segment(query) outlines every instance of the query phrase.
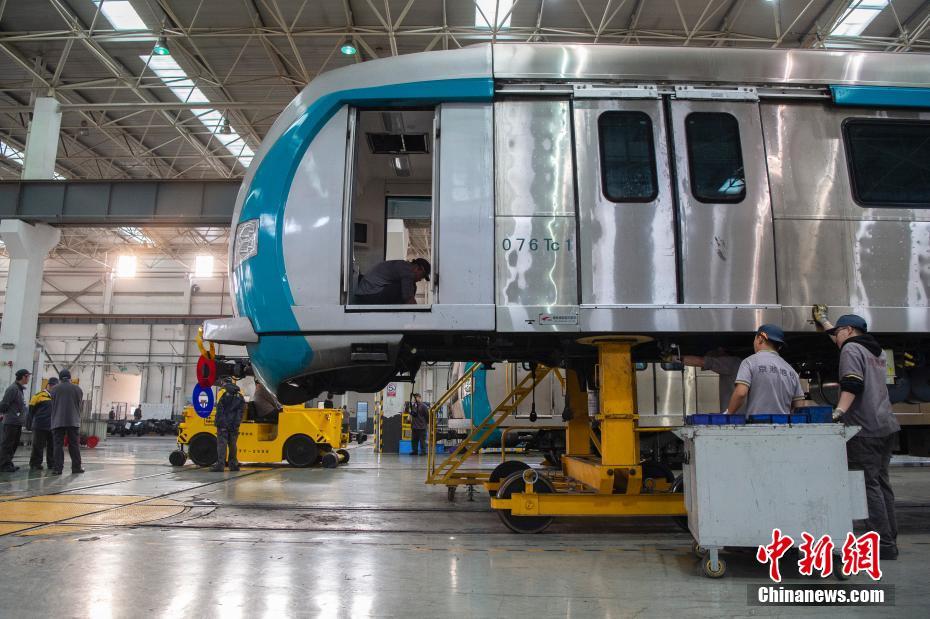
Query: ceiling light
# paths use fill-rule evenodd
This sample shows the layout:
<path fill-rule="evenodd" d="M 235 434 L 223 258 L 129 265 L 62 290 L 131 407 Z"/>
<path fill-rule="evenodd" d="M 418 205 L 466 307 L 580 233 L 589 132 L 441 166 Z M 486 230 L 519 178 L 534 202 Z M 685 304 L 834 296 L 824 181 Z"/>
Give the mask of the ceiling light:
<path fill-rule="evenodd" d="M 214 259 L 212 255 L 197 255 L 195 259 L 195 271 L 194 273 L 195 277 L 202 278 L 212 277 L 214 272 Z"/>
<path fill-rule="evenodd" d="M 497 21 L 497 29 L 508 29 L 511 25 L 512 11 L 514 4 L 514 0 L 475 0 L 475 27 L 481 29 L 496 29 L 489 25 Z"/>
<path fill-rule="evenodd" d="M 852 4 L 830 33 L 831 35 L 842 36 L 860 36 L 872 22 L 889 4 L 889 0 L 862 0 Z"/>
<path fill-rule="evenodd" d="M 219 133 L 225 135 L 230 135 L 232 132 L 228 118 L 224 117 L 223 122 L 220 128 Z"/>
<path fill-rule="evenodd" d="M 116 275 L 119 277 L 130 278 L 135 277 L 137 264 L 136 256 L 132 255 L 119 255 L 117 261 Z"/>
<path fill-rule="evenodd" d="M 166 37 L 160 36 L 153 47 L 152 52 L 154 55 L 161 56 L 166 56 L 170 55 L 170 51 L 167 45 Z"/>
<path fill-rule="evenodd" d="M 357 54 L 357 48 L 351 43 L 346 43 L 341 46 L 340 50 L 343 55 L 351 56 Z"/>
<path fill-rule="evenodd" d="M 106 18 L 115 30 L 147 30 L 147 26 L 128 0 L 107 0 L 101 3 L 101 0 L 95 0 L 95 3 Z"/>

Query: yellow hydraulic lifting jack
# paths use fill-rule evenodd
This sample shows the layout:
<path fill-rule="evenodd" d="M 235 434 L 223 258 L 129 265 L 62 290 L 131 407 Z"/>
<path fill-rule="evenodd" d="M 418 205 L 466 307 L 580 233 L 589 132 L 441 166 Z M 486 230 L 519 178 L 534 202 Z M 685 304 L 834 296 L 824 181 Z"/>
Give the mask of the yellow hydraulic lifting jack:
<path fill-rule="evenodd" d="M 583 343 L 597 346 L 600 405 L 597 417 L 600 429 L 599 440 L 593 432 L 587 406 L 587 396 L 574 370 L 566 373 L 570 409 L 574 412 L 566 430 L 566 452 L 561 461 L 561 476 L 530 469 L 516 472 L 502 481 L 491 503 L 506 525 L 515 532 L 528 533 L 543 531 L 555 516 L 686 516 L 683 494 L 675 491 L 669 477 L 645 471 L 640 456 L 640 433 L 654 430 L 640 427 L 636 407 L 636 395 L 632 348 L 644 339 L 634 337 L 587 338 Z"/>

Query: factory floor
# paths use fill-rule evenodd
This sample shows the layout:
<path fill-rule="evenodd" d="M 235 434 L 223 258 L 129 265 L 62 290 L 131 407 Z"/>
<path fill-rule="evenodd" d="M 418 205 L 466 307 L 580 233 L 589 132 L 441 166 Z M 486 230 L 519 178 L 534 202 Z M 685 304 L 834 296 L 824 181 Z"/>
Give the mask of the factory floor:
<path fill-rule="evenodd" d="M 490 510 L 487 495 L 480 491 L 471 503 L 461 491 L 455 503 L 448 503 L 445 488 L 424 486 L 426 458 L 374 454 L 370 446 L 353 447 L 349 464 L 338 469 L 294 469 L 283 466 L 244 468 L 240 473 L 212 473 L 191 465 L 175 470 L 166 461 L 174 442 L 169 437 L 110 438 L 95 450 L 83 450 L 86 474 L 57 476 L 28 472 L 26 447 L 16 454 L 21 471 L 0 475 L 0 559 L 5 587 L 0 588 L 0 617 L 366 617 L 609 617 L 876 616 L 926 617 L 930 577 L 930 467 L 895 466 L 892 477 L 899 504 L 900 560 L 883 563 L 884 583 L 896 586 L 894 608 L 770 608 L 747 605 L 747 585 L 765 583 L 767 573 L 750 552 L 729 553 L 727 576 L 716 581 L 701 576 L 689 536 L 668 520 L 559 520 L 542 535 L 511 534 Z M 815 582 L 801 577 L 782 561 L 787 583 Z M 862 574 L 849 582 L 869 583 Z"/>

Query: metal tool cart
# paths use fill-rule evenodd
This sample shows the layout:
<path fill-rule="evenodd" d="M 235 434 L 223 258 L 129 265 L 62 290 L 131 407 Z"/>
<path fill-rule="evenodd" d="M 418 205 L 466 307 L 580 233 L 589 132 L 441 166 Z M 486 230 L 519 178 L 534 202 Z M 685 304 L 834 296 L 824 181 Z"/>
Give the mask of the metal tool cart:
<path fill-rule="evenodd" d="M 858 427 L 834 424 L 685 426 L 675 432 L 684 440 L 684 487 L 689 529 L 694 537 L 694 551 L 703 559 L 702 566 L 705 576 L 716 578 L 724 575 L 727 565 L 718 552 L 725 547 L 752 547 L 770 543 L 775 527 L 799 542 L 804 531 L 818 538 L 827 533 L 839 546 L 852 528 L 852 520 L 867 517 L 863 472 L 847 470 L 845 443 L 859 431 Z"/>

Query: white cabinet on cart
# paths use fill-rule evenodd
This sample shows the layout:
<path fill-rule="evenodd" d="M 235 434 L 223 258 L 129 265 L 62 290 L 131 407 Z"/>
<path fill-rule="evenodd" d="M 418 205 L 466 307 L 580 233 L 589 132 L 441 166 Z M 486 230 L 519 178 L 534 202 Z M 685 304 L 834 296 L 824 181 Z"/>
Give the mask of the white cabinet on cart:
<path fill-rule="evenodd" d="M 689 530 L 694 537 L 696 551 L 706 554 L 703 565 L 704 574 L 711 577 L 723 576 L 726 566 L 717 554 L 723 547 L 754 547 L 771 543 L 773 529 L 778 528 L 799 543 L 803 531 L 817 538 L 828 534 L 839 546 L 852 529 L 852 520 L 868 517 L 862 471 L 848 471 L 845 444 L 860 428 L 835 424 L 753 425 L 687 426 L 675 431 L 684 441 L 684 488 Z"/>

